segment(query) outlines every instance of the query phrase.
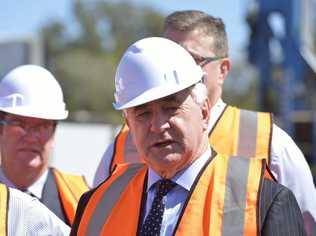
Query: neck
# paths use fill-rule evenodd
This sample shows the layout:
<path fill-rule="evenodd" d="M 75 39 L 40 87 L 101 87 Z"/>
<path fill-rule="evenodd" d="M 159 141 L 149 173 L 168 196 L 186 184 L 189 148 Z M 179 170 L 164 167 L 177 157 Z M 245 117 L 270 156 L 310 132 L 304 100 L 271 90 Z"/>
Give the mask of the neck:
<path fill-rule="evenodd" d="M 10 170 L 3 165 L 2 166 L 3 173 L 8 180 L 12 183 L 13 183 L 16 188 L 19 189 L 25 189 L 29 187 L 37 181 L 41 176 L 44 173 L 45 169 L 42 169 L 34 171 L 35 170 L 30 171 L 26 171 L 22 173 L 13 173 L 13 171 L 8 171 Z"/>

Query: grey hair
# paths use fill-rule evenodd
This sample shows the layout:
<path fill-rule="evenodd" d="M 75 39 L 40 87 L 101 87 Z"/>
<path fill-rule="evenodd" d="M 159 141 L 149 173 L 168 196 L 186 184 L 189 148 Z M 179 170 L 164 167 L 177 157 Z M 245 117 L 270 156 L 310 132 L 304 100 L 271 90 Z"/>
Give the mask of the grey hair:
<path fill-rule="evenodd" d="M 196 83 L 192 88 L 191 86 L 191 95 L 193 99 L 198 105 L 202 105 L 202 104 L 207 98 L 207 89 L 205 84 L 201 82 Z"/>
<path fill-rule="evenodd" d="M 204 101 L 208 98 L 207 95 L 207 89 L 205 84 L 201 81 L 188 88 L 186 88 L 190 90 L 190 95 L 191 95 L 194 102 L 199 105 L 202 105 Z M 126 116 L 127 114 L 126 109 L 123 109 L 123 116 Z"/>

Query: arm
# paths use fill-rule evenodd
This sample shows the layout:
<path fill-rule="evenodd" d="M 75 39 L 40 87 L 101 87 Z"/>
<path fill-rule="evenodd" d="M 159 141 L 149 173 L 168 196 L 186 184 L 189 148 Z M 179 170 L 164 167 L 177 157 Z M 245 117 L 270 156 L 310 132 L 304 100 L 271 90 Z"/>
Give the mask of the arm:
<path fill-rule="evenodd" d="M 93 183 L 93 187 L 95 187 L 97 186 L 109 176 L 109 171 L 112 159 L 113 153 L 114 143 L 112 142 L 107 148 L 105 152 L 102 157 L 102 158 L 97 168 L 94 178 Z"/>
<path fill-rule="evenodd" d="M 297 236 L 302 235 L 306 235 L 304 227 L 303 218 L 296 200 L 292 192 L 285 187 L 281 185 L 268 180 L 263 181 L 262 191 L 260 197 L 260 213 L 262 226 L 261 228 L 261 232 L 263 236 L 288 236 L 293 235 Z"/>
<path fill-rule="evenodd" d="M 311 172 L 303 154 L 288 134 L 274 124 L 273 129 L 272 141 L 271 158 L 271 169 L 279 183 L 290 189 L 294 194 L 303 215 L 305 224 L 316 228 L 315 220 L 316 218 L 316 191 Z"/>

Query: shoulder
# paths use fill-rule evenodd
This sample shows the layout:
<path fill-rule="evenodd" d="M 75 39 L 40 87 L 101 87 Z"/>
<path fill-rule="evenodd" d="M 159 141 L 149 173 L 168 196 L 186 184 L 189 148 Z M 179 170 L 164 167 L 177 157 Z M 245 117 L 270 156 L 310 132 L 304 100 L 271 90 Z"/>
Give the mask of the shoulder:
<path fill-rule="evenodd" d="M 261 229 L 264 235 L 269 235 L 277 229 L 278 233 L 277 235 L 289 235 L 294 232 L 298 233 L 292 235 L 304 235 L 304 227 L 303 218 L 296 200 L 292 192 L 287 188 L 270 180 L 265 179 L 262 184 L 262 187 L 260 197 L 260 217 Z"/>

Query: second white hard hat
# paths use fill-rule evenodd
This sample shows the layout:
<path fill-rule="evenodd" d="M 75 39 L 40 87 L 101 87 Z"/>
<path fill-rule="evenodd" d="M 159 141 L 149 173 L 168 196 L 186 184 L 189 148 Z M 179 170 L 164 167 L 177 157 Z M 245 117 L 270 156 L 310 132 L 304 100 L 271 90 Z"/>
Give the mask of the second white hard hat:
<path fill-rule="evenodd" d="M 202 80 L 204 74 L 200 66 L 197 65 L 191 55 L 182 47 L 173 41 L 164 38 L 152 37 L 140 40 L 131 45 L 124 54 L 117 68 L 115 79 L 115 101 L 114 105 L 115 109 L 120 110 L 136 106 L 171 95 L 187 88 Z"/>
<path fill-rule="evenodd" d="M 9 72 L 0 82 L 0 110 L 12 114 L 31 117 L 54 120 L 61 120 L 67 118 L 68 112 L 65 108 L 65 103 L 64 103 L 62 90 L 58 82 L 50 72 L 42 67 L 34 65 L 24 65 L 16 68 Z"/>

